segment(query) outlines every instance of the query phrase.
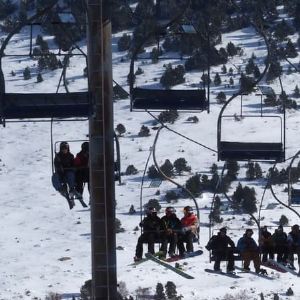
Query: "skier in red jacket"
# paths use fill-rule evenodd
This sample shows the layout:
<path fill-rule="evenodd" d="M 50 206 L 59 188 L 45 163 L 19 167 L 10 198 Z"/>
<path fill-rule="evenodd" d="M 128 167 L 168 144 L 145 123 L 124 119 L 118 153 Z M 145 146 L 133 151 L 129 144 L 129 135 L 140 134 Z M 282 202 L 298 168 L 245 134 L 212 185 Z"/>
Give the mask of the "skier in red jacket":
<path fill-rule="evenodd" d="M 182 232 L 179 237 L 178 246 L 179 254 L 180 256 L 184 256 L 186 252 L 192 252 L 194 251 L 193 246 L 193 241 L 197 234 L 199 223 L 197 216 L 193 213 L 193 208 L 187 205 L 184 209 L 184 216 L 181 220 L 182 228 Z M 185 250 L 184 242 L 186 242 L 186 248 Z"/>
<path fill-rule="evenodd" d="M 77 153 L 76 157 L 74 161 L 74 165 L 76 169 L 75 180 L 76 178 L 76 191 L 81 194 L 82 196 L 84 187 L 84 183 L 88 183 L 88 191 L 89 189 L 89 143 L 87 142 L 83 142 L 81 146 L 81 152 Z"/>

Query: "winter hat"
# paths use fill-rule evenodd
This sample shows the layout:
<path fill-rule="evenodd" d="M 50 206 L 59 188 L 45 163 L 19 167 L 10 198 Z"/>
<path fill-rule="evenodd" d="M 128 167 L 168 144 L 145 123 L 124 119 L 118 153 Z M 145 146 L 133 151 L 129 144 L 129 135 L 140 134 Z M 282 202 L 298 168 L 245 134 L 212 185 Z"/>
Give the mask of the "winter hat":
<path fill-rule="evenodd" d="M 292 230 L 299 230 L 299 225 L 296 224 L 292 226 Z"/>
<path fill-rule="evenodd" d="M 253 230 L 251 229 L 246 229 L 246 235 L 248 233 L 252 233 L 253 235 Z"/>
<path fill-rule="evenodd" d="M 225 227 L 221 227 L 223 228 L 219 228 L 221 229 L 218 231 L 223 232 L 226 234 L 227 230 L 227 228 Z"/>

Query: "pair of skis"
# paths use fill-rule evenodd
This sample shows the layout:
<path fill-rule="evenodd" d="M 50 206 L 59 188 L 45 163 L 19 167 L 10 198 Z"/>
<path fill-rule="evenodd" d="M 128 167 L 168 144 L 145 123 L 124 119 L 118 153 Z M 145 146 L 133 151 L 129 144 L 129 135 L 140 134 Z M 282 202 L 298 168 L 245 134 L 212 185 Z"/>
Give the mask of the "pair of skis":
<path fill-rule="evenodd" d="M 88 207 L 88 206 L 84 201 L 81 195 L 81 197 L 76 197 L 75 195 L 71 197 L 70 198 L 70 194 L 67 192 L 61 195 L 63 195 L 66 199 L 68 203 L 70 210 L 75 206 L 75 200 L 79 200 L 79 201 L 84 208 Z"/>
<path fill-rule="evenodd" d="M 153 255 L 149 253 L 145 253 L 146 258 L 142 258 L 141 260 L 137 261 L 130 265 L 134 266 L 138 265 L 146 261 L 151 260 L 178 274 L 179 275 L 187 279 L 194 279 L 194 277 L 188 274 L 184 271 L 177 267 L 172 266 L 169 262 L 173 262 L 188 258 L 197 256 L 202 254 L 203 252 L 202 250 L 198 250 L 190 253 L 188 253 L 183 257 L 182 257 L 178 255 L 169 258 L 165 260 L 163 260 L 157 257 L 158 255 L 159 257 L 159 253 Z"/>
<path fill-rule="evenodd" d="M 188 274 L 179 268 L 177 268 L 162 260 L 149 253 L 147 253 L 145 254 L 146 258 L 147 258 L 159 264 L 183 277 L 187 279 L 194 279 L 194 277 Z"/>

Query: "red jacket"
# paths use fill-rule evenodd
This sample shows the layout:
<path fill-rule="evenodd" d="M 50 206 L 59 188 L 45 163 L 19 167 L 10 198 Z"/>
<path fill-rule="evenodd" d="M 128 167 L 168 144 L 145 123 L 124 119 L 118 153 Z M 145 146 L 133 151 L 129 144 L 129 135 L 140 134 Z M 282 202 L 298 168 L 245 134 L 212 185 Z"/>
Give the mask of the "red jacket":
<path fill-rule="evenodd" d="M 186 215 L 181 219 L 182 227 L 190 227 L 189 229 L 194 233 L 195 233 L 196 235 L 199 224 L 199 222 L 197 216 L 193 214 L 190 214 Z"/>
<path fill-rule="evenodd" d="M 85 152 L 80 151 L 79 154 L 78 152 L 74 161 L 74 163 L 75 167 L 80 168 L 88 168 L 89 162 L 89 156 L 84 153 Z"/>

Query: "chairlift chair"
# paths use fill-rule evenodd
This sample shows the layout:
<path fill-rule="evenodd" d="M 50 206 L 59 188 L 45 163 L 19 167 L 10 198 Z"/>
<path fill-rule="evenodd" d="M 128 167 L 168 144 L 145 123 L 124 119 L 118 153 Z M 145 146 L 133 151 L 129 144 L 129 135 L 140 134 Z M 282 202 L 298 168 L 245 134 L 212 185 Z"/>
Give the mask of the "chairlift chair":
<path fill-rule="evenodd" d="M 226 161 L 229 160 L 243 161 L 248 160 L 281 162 L 285 160 L 285 111 L 283 111 L 283 117 L 276 115 L 269 115 L 263 114 L 262 107 L 262 99 L 261 102 L 261 109 L 259 114 L 249 115 L 243 114 L 242 109 L 242 101 L 243 95 L 241 95 L 241 111 L 239 116 L 243 118 L 250 118 L 250 117 L 254 119 L 259 118 L 278 118 L 280 123 L 280 137 L 278 141 L 274 142 L 254 142 L 230 141 L 222 139 L 222 120 L 227 117 L 231 117 L 233 120 L 236 115 L 223 115 L 224 111 L 227 104 L 225 104 L 220 112 L 218 119 L 217 132 L 218 156 L 218 160 Z M 267 131 L 267 136 L 271 133 Z M 262 127 L 261 130 L 265 130 Z"/>
<path fill-rule="evenodd" d="M 150 33 L 135 49 L 132 55 L 131 60 L 129 76 L 130 96 L 130 111 L 140 111 L 144 110 L 153 111 L 174 110 L 193 111 L 204 111 L 209 109 L 209 102 L 206 96 L 206 89 L 183 89 L 175 90 L 158 88 L 160 89 L 152 89 L 145 87 L 140 87 L 134 86 L 134 64 L 135 60 L 139 59 L 138 55 L 145 44 L 150 38 L 156 37 L 158 42 L 158 49 L 160 48 L 159 41 L 161 35 L 165 36 L 167 33 L 167 27 L 172 23 L 171 21 L 166 24 L 161 24 L 156 28 L 155 32 Z M 178 34 L 195 34 L 197 33 L 192 24 L 180 24 Z M 157 5 L 159 6 L 161 1 L 157 1 Z M 176 22 L 176 17 L 173 21 Z"/>
<path fill-rule="evenodd" d="M 5 125 L 5 119 L 27 119 L 50 118 L 86 118 L 90 116 L 92 112 L 92 99 L 91 94 L 87 91 L 83 92 L 55 93 L 9 93 L 5 92 L 5 82 L 3 78 L 3 82 L 0 83 L 3 87 L 0 93 L 0 124 Z M 19 54 L 5 54 L 5 56 L 22 57 L 30 57 L 32 54 L 32 27 L 36 25 L 41 25 L 41 23 L 27 24 L 31 27 L 30 35 L 30 40 L 29 53 Z M 82 53 L 77 54 L 78 55 L 87 57 Z M 40 54 L 44 56 L 48 54 Z"/>

